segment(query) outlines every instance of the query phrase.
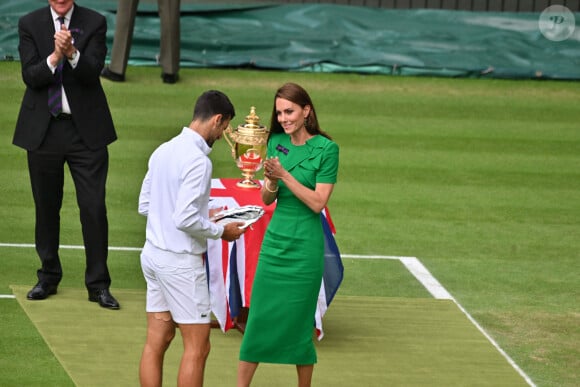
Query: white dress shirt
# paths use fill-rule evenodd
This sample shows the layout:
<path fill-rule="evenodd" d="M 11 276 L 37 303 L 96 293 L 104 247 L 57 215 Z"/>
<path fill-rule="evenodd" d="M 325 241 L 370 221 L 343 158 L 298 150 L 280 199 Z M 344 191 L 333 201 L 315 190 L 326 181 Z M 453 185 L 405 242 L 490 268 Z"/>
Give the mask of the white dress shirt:
<path fill-rule="evenodd" d="M 62 112 L 64 113 L 71 114 L 71 110 L 65 91 L 64 87 L 62 87 Z M 61 29 L 61 25 L 59 20 L 59 15 L 51 8 L 51 12 L 55 28 L 55 31 L 59 31 Z M 77 49 L 77 55 L 71 60 L 67 60 L 73 69 L 77 66 L 80 55 L 80 53 Z M 73 6 L 65 15 L 65 26 L 68 28 L 74 8 L 74 4 Z M 53 74 L 55 73 L 56 69 L 57 68 L 50 63 L 50 55 L 46 60 L 49 67 Z"/>
<path fill-rule="evenodd" d="M 158 249 L 177 254 L 201 254 L 207 251 L 207 238 L 218 239 L 223 235 L 223 227 L 209 220 L 208 206 L 211 186 L 212 164 L 208 156 L 211 149 L 200 135 L 188 127 L 184 127 L 181 133 L 157 148 L 150 157 L 147 172 L 140 191 L 138 212 L 147 217 L 146 236 L 146 247 L 149 243 Z"/>

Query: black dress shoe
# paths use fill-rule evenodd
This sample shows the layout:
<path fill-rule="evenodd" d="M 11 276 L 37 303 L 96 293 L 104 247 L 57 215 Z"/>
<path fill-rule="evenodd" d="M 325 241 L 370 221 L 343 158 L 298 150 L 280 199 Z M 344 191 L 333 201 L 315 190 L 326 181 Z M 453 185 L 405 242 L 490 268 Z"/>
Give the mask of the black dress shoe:
<path fill-rule="evenodd" d="M 28 292 L 27 297 L 28 300 L 41 300 L 45 299 L 49 296 L 57 293 L 57 285 L 53 285 L 43 282 L 39 282 Z"/>
<path fill-rule="evenodd" d="M 179 78 L 178 74 L 174 74 L 162 73 L 161 77 L 164 83 L 171 84 L 173 84 L 177 82 Z"/>
<path fill-rule="evenodd" d="M 101 289 L 99 290 L 89 291 L 89 301 L 94 302 L 98 302 L 101 307 L 116 310 L 120 308 L 118 301 L 112 296 L 108 289 Z"/>
<path fill-rule="evenodd" d="M 101 73 L 101 76 L 111 81 L 116 82 L 124 82 L 125 78 L 124 74 L 120 74 L 112 72 L 108 67 L 104 67 Z"/>

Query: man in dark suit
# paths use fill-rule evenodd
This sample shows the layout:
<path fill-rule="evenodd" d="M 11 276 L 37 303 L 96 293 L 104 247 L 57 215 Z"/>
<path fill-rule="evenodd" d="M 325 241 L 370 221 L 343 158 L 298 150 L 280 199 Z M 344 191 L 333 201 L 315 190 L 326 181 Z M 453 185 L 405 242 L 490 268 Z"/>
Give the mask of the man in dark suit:
<path fill-rule="evenodd" d="M 162 68 L 161 77 L 164 83 L 172 84 L 177 82 L 180 62 L 180 0 L 158 0 L 158 11 L 161 25 L 159 62 Z M 103 77 L 116 82 L 123 82 L 128 61 L 139 0 L 124 0 L 118 2 L 115 31 L 109 66 L 104 68 L 102 72 Z"/>
<path fill-rule="evenodd" d="M 85 284 L 91 301 L 110 309 L 119 309 L 119 304 L 109 291 L 111 280 L 107 265 L 108 243 L 108 224 L 105 200 L 105 189 L 109 159 L 107 146 L 117 138 L 107 101 L 99 77 L 106 55 L 106 19 L 97 12 L 74 4 L 74 0 L 48 0 L 49 6 L 29 13 L 19 20 L 19 50 L 23 79 L 26 87 L 12 143 L 27 150 L 28 166 L 36 213 L 35 239 L 36 249 L 42 264 L 37 272 L 38 282 L 27 295 L 28 300 L 42 300 L 57 292 L 58 285 L 62 278 L 62 270 L 59 254 L 60 211 L 63 197 L 64 163 L 68 164 L 75 185 L 86 255 Z"/>

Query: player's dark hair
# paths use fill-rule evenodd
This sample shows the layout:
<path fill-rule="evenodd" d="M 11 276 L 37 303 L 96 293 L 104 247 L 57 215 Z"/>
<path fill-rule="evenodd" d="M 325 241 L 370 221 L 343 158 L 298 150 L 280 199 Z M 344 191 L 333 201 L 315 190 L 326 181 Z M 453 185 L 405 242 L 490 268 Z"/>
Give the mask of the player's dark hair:
<path fill-rule="evenodd" d="M 233 105 L 227 96 L 223 93 L 217 90 L 208 90 L 199 96 L 196 102 L 193 113 L 193 120 L 199 119 L 197 120 L 205 121 L 217 114 L 221 114 L 223 118 L 231 120 L 235 117 L 235 110 Z"/>

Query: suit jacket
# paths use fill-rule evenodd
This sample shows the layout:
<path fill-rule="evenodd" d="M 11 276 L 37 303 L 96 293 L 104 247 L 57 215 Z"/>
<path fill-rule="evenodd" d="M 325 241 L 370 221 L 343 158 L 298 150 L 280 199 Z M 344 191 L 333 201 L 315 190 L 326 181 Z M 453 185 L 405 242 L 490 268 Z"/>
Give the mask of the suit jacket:
<path fill-rule="evenodd" d="M 74 45 L 80 53 L 79 62 L 74 70 L 65 59 L 63 70 L 63 84 L 71 110 L 73 122 L 86 146 L 92 149 L 99 149 L 115 141 L 117 137 L 105 94 L 100 81 L 100 74 L 104 64 L 107 50 L 106 43 L 106 34 L 107 26 L 105 17 L 94 11 L 75 4 L 68 28 L 74 37 Z M 54 24 L 49 6 L 24 15 L 19 21 L 19 50 L 23 80 L 26 86 L 12 143 L 28 150 L 35 150 L 40 146 L 47 132 L 51 117 L 48 107 L 48 87 L 55 82 L 55 76 L 48 67 L 46 59 L 54 51 Z"/>

